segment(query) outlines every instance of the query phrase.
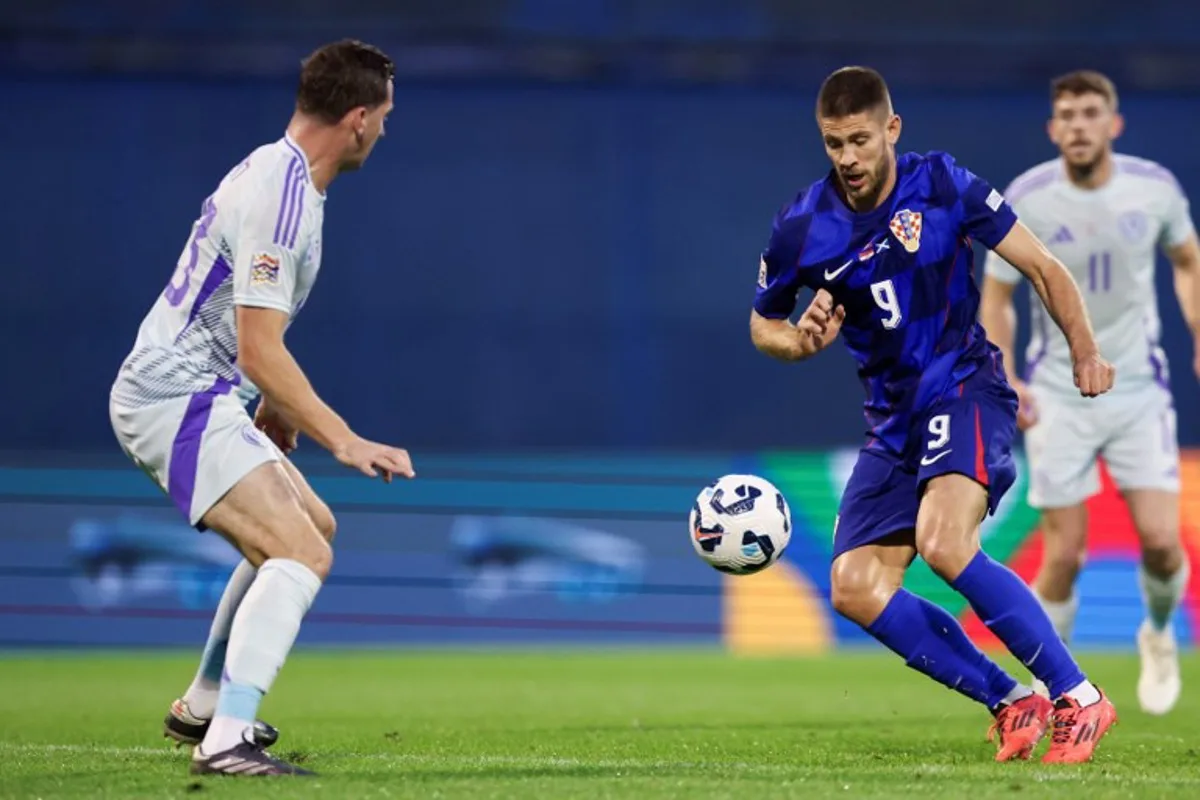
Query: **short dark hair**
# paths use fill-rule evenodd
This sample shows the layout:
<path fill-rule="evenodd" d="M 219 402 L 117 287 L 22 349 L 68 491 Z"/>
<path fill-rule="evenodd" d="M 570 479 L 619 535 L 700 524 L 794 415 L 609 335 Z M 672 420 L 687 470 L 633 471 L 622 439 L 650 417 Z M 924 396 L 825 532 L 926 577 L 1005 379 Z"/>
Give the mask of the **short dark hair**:
<path fill-rule="evenodd" d="M 1118 108 L 1118 95 L 1114 84 L 1108 77 L 1098 71 L 1090 70 L 1079 70 L 1056 77 L 1051 83 L 1051 104 L 1064 95 L 1068 94 L 1077 96 L 1090 93 L 1094 93 L 1103 97 L 1114 111 Z"/>
<path fill-rule="evenodd" d="M 320 47 L 303 60 L 296 97 L 296 106 L 299 111 L 330 124 L 336 124 L 351 110 L 361 105 L 373 109 L 387 100 L 387 84 L 394 76 L 394 62 L 378 48 L 353 39 L 344 39 Z"/>
<path fill-rule="evenodd" d="M 887 85 L 880 73 L 868 67 L 856 66 L 846 66 L 830 74 L 821 85 L 817 103 L 817 116 L 824 118 L 838 118 L 873 110 L 882 106 L 890 110 L 891 102 Z"/>

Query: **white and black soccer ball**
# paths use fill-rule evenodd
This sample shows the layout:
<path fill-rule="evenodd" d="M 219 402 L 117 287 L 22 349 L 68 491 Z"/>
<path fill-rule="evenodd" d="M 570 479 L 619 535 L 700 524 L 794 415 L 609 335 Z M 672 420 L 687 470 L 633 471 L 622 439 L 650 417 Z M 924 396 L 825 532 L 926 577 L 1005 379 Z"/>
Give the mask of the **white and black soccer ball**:
<path fill-rule="evenodd" d="M 715 569 L 728 574 L 745 575 L 759 572 L 777 561 L 789 544 L 792 526 L 789 507 L 781 492 L 770 482 L 759 476 L 732 474 L 722 477 L 702 490 L 696 500 L 689 516 L 691 540 L 697 554 Z"/>

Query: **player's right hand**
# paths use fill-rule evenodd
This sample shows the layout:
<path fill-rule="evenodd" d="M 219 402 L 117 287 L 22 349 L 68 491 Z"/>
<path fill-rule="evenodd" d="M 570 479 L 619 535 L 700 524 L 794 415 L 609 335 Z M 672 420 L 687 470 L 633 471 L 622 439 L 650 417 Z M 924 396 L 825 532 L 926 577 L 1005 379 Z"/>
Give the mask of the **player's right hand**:
<path fill-rule="evenodd" d="M 410 457 L 406 450 L 367 440 L 356 436 L 347 443 L 336 448 L 333 453 L 336 459 L 343 465 L 357 469 L 365 475 L 372 478 L 382 475 L 384 481 L 390 483 L 394 475 L 411 478 L 415 476 Z"/>
<path fill-rule="evenodd" d="M 1097 351 L 1088 356 L 1074 360 L 1074 381 L 1082 396 L 1087 397 L 1095 397 L 1107 392 L 1112 388 L 1115 378 L 1115 367 L 1104 359 Z"/>
<path fill-rule="evenodd" d="M 827 346 L 836 338 L 845 319 L 845 308 L 841 305 L 835 305 L 832 295 L 826 289 L 818 289 L 813 300 L 797 322 L 795 326 L 811 348 L 811 352 L 815 353 Z"/>
<path fill-rule="evenodd" d="M 1012 378 L 1010 384 L 1018 396 L 1017 426 L 1019 430 L 1024 431 L 1036 424 L 1038 417 L 1038 411 L 1033 393 L 1025 382 L 1019 379 Z"/>
<path fill-rule="evenodd" d="M 254 419 L 254 425 L 267 436 L 285 455 L 289 455 L 297 449 L 299 430 L 264 396 L 257 408 Z"/>

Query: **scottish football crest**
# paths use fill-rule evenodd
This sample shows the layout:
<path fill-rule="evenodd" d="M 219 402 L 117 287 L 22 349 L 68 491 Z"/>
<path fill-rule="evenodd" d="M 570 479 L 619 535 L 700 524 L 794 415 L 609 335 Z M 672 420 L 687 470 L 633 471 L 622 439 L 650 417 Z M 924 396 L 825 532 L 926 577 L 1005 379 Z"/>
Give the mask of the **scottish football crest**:
<path fill-rule="evenodd" d="M 922 229 L 922 214 L 905 209 L 895 213 L 890 223 L 890 230 L 908 253 L 915 253 L 919 248 Z"/>

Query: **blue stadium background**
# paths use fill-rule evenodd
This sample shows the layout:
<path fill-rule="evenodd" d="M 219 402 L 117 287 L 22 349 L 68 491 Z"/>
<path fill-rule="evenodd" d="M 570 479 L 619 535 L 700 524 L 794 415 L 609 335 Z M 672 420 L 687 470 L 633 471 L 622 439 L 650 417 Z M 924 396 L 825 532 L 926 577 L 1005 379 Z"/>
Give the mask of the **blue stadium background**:
<path fill-rule="evenodd" d="M 420 466 L 426 454 L 452 454 L 440 468 L 455 475 L 489 454 L 529 451 L 619 453 L 621 480 L 636 487 L 643 457 L 682 452 L 681 499 L 712 469 L 752 465 L 747 453 L 851 447 L 861 439 L 860 388 L 841 351 L 794 369 L 756 355 L 746 333 L 758 257 L 777 207 L 827 169 L 810 111 L 818 82 L 844 63 L 869 63 L 887 74 L 905 124 L 904 149 L 944 149 L 999 186 L 1053 152 L 1044 135 L 1049 77 L 1081 65 L 1105 70 L 1118 82 L 1129 127 L 1120 149 L 1165 163 L 1193 197 L 1200 196 L 1200 152 L 1191 141 L 1200 125 L 1200 6 L 1189 3 L 1015 0 L 1001 11 L 945 0 L 859 0 L 849 12 L 824 4 L 762 0 L 474 0 L 456 3 L 284 0 L 88 3 L 81 0 L 46 0 L 0 10 L 0 143 L 6 158 L 4 292 L 0 292 L 5 462 L 4 536 L 29 543 L 29 560 L 3 565 L 11 578 L 35 582 L 50 608 L 70 602 L 63 532 L 93 508 L 69 504 L 82 496 L 111 516 L 132 496 L 106 490 L 94 473 L 31 473 L 33 466 L 123 466 L 107 422 L 107 389 L 140 320 L 166 281 L 201 201 L 240 154 L 282 133 L 300 57 L 325 40 L 352 35 L 380 44 L 398 60 L 396 111 L 366 170 L 335 182 L 327 209 L 324 275 L 288 340 L 322 394 L 363 433 L 409 446 Z M 1183 443 L 1200 445 L 1200 395 L 1189 367 L 1191 348 L 1163 266 L 1159 278 Z M 587 513 L 644 517 L 646 525 L 625 534 L 669 555 L 681 582 L 717 586 L 690 558 L 662 503 L 652 513 L 615 496 Z M 488 477 L 512 481 L 504 510 L 525 506 L 542 491 L 509 466 Z M 33 617 L 12 608 L 0 615 L 0 640 L 29 641 Z M 170 639 L 168 631 L 111 624 L 90 633 L 144 643 Z M 681 624 L 714 618 L 712 597 L 678 610 Z M 376 608 L 381 601 L 365 589 L 347 593 L 349 606 Z M 453 492 L 431 505 L 436 517 L 460 506 Z M 88 638 L 83 627 L 62 632 L 61 641 Z M 392 520 L 403 531 L 421 527 L 411 516 Z M 399 560 L 413 537 L 391 542 Z M 148 494 L 132 508 L 157 504 Z"/>

